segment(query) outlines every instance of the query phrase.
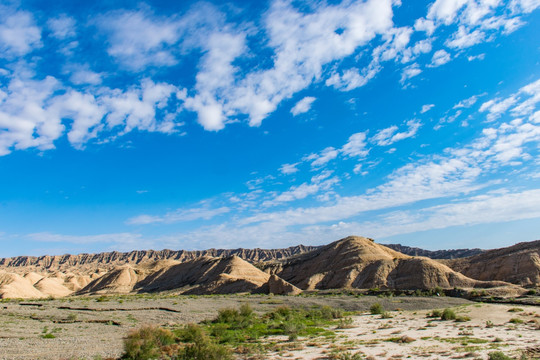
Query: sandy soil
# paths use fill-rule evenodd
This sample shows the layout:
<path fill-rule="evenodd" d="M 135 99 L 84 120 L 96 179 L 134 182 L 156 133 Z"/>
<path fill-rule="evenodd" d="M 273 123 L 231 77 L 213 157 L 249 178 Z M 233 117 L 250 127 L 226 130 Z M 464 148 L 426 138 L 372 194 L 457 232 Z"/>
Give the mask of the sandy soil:
<path fill-rule="evenodd" d="M 393 319 L 382 319 L 378 316 L 365 314 L 353 317 L 352 328 L 337 330 L 338 335 L 334 340 L 322 339 L 306 339 L 294 345 L 297 349 L 268 355 L 268 359 L 310 359 L 325 358 L 333 351 L 361 352 L 376 358 L 453 358 L 469 354 L 485 359 L 488 352 L 498 348 L 509 354 L 516 353 L 520 349 L 539 345 L 540 333 L 538 324 L 540 309 L 536 307 L 519 306 L 525 310 L 517 313 L 507 311 L 513 306 L 476 304 L 462 299 L 445 297 L 400 297 L 390 298 L 342 296 L 325 296 L 295 297 L 256 295 L 209 296 L 205 297 L 144 295 L 140 296 L 116 296 L 103 299 L 95 297 L 40 301 L 13 301 L 0 303 L 0 359 L 84 359 L 113 358 L 121 355 L 123 338 L 129 330 L 145 324 L 170 325 L 195 322 L 214 317 L 219 309 L 227 307 L 236 307 L 243 303 L 250 303 L 256 311 L 264 312 L 281 305 L 328 305 L 354 311 L 366 311 L 375 302 L 381 303 L 385 309 L 392 311 Z M 460 323 L 427 319 L 428 310 L 454 307 L 458 314 L 470 316 L 470 321 Z M 409 343 L 401 343 L 384 340 L 406 336 L 416 339 Z M 472 343 L 465 347 L 461 345 L 463 339 L 485 339 L 486 343 Z M 523 324 L 511 324 L 507 322 L 512 318 L 523 319 Z M 486 320 L 492 321 L 493 326 L 486 327 Z"/>
<path fill-rule="evenodd" d="M 332 341 L 322 339 L 311 339 L 304 343 L 304 349 L 269 354 L 269 359 L 327 359 L 332 354 L 361 354 L 369 359 L 398 359 L 402 358 L 425 359 L 460 359 L 464 358 L 487 359 L 490 352 L 501 351 L 505 354 L 519 359 L 524 351 L 532 358 L 540 358 L 540 308 L 533 306 L 519 306 L 524 311 L 516 312 L 508 311 L 517 307 L 513 306 L 496 304 L 467 304 L 452 308 L 459 315 L 471 317 L 469 321 L 459 322 L 428 318 L 429 311 L 405 311 L 393 312 L 391 319 L 384 319 L 379 315 L 364 314 L 353 318 L 353 323 L 349 329 L 336 330 L 340 335 Z M 510 319 L 519 319 L 523 323 L 511 323 Z"/>

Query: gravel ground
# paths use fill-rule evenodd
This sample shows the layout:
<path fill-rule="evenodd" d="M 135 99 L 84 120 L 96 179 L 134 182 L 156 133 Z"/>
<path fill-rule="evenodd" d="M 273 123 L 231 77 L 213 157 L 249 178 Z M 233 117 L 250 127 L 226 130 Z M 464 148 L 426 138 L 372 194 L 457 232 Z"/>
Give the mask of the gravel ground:
<path fill-rule="evenodd" d="M 123 352 L 123 339 L 130 330 L 145 324 L 168 325 L 197 322 L 214 317 L 219 309 L 229 307 L 236 307 L 243 303 L 249 303 L 256 311 L 265 312 L 274 307 L 284 305 L 296 306 L 327 305 L 348 310 L 365 311 L 375 302 L 381 303 L 386 310 L 425 310 L 471 303 L 464 299 L 445 297 L 401 297 L 381 298 L 369 296 L 356 297 L 347 295 L 295 297 L 259 295 L 201 296 L 146 295 L 142 296 L 134 296 L 88 297 L 76 297 L 57 300 L 27 301 L 5 301 L 0 304 L 0 359 L 12 360 L 23 359 L 79 359 L 118 358 Z"/>

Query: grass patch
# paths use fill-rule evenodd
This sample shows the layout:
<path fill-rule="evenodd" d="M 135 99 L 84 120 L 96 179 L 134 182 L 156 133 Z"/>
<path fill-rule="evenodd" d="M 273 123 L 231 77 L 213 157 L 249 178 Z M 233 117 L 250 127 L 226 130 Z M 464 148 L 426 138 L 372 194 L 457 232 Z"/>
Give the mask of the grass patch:
<path fill-rule="evenodd" d="M 521 319 L 517 318 L 511 318 L 509 321 L 509 323 L 516 324 L 522 324 L 525 322 Z"/>

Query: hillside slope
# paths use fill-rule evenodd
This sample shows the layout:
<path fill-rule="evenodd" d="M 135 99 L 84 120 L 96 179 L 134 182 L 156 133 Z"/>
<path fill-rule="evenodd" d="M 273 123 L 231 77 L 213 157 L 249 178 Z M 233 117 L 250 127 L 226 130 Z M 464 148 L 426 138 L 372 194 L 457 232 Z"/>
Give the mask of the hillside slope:
<path fill-rule="evenodd" d="M 498 249 L 490 250 L 478 255 L 461 259 L 445 260 L 440 260 L 456 271 L 460 272 L 469 277 L 481 280 L 500 280 L 524 286 L 535 285 L 540 285 L 540 240 L 521 243 L 512 246 Z"/>

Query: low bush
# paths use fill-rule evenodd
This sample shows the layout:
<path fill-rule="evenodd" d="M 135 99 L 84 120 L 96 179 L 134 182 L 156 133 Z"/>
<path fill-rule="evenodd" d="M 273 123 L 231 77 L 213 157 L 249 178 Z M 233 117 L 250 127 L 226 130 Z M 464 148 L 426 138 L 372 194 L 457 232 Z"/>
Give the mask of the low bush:
<path fill-rule="evenodd" d="M 175 336 L 171 331 L 154 326 L 145 326 L 130 332 L 124 342 L 124 359 L 137 360 L 159 359 L 166 349 L 164 348 L 175 343 Z"/>
<path fill-rule="evenodd" d="M 445 309 L 441 315 L 441 320 L 454 320 L 456 319 L 456 315 L 454 311 L 451 309 L 447 309 L 449 308 Z"/>
<path fill-rule="evenodd" d="M 370 308 L 370 313 L 374 315 L 381 314 L 385 311 L 384 310 L 383 306 L 379 303 L 374 303 Z"/>
<path fill-rule="evenodd" d="M 439 310 L 431 310 L 433 311 L 426 316 L 429 318 L 440 318 L 442 316 L 442 312 Z"/>

